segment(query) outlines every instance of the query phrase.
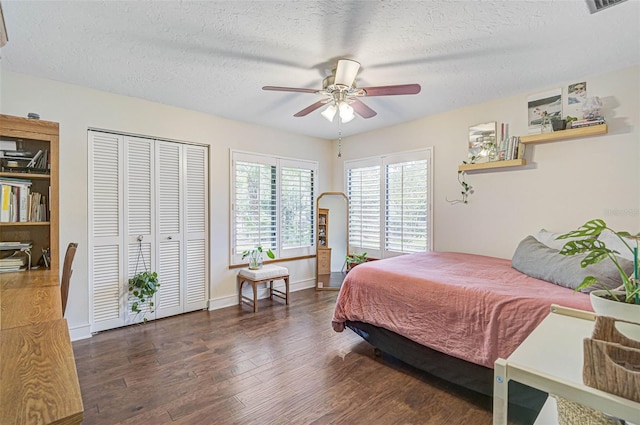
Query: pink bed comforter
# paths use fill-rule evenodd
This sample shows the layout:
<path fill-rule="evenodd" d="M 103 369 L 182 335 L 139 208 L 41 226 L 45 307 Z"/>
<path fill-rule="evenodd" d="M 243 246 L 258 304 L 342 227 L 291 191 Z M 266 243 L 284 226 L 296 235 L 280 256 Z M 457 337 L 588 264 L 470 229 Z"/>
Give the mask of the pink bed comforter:
<path fill-rule="evenodd" d="M 342 332 L 345 321 L 359 321 L 385 328 L 438 351 L 478 364 L 492 368 L 496 358 L 507 358 L 529 334 L 547 316 L 551 304 L 592 311 L 588 295 L 524 275 L 510 266 L 510 260 L 462 253 L 425 252 L 407 255 L 361 264 L 349 272 L 339 293 L 332 323 L 334 331 Z"/>

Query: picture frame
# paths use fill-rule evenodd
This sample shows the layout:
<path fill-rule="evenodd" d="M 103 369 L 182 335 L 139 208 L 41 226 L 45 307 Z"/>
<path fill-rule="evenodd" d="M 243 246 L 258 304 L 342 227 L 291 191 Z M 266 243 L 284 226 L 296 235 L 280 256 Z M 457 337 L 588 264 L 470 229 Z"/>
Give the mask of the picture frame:
<path fill-rule="evenodd" d="M 492 121 L 473 125 L 469 127 L 468 148 L 468 158 L 474 157 L 481 160 L 481 159 L 486 158 L 491 161 L 496 159 L 497 155 L 497 121 Z"/>
<path fill-rule="evenodd" d="M 528 120 L 527 118 L 529 134 L 540 133 L 543 120 L 545 116 L 552 120 L 555 119 L 562 119 L 562 88 L 558 88 L 552 90 L 528 96 L 527 100 L 528 104 Z"/>

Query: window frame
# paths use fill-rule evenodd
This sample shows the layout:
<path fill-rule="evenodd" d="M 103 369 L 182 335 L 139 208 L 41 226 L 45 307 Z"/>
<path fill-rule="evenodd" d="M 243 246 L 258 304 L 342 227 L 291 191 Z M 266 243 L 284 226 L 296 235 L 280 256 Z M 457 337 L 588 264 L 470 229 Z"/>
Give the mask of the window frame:
<path fill-rule="evenodd" d="M 265 164 L 275 167 L 276 182 L 275 187 L 276 222 L 276 247 L 271 247 L 277 259 L 293 258 L 315 254 L 316 247 L 315 243 L 315 223 L 316 199 L 318 180 L 318 162 L 304 159 L 291 158 L 273 155 L 235 150 L 230 150 L 230 228 L 229 249 L 230 267 L 246 263 L 241 253 L 236 253 L 237 244 L 236 213 L 235 205 L 236 197 L 236 161 Z M 312 202 L 311 215 L 311 237 L 309 246 L 293 248 L 283 248 L 282 233 L 282 167 L 307 169 L 312 171 L 312 185 L 310 198 Z"/>
<path fill-rule="evenodd" d="M 380 174 L 379 176 L 380 180 L 379 206 L 380 210 L 380 224 L 379 249 L 364 248 L 351 244 L 351 235 L 349 235 L 350 247 L 351 252 L 361 253 L 366 252 L 368 257 L 373 258 L 387 258 L 399 255 L 404 255 L 406 252 L 392 251 L 386 249 L 387 242 L 386 237 L 386 179 L 387 165 L 392 164 L 409 162 L 423 160 L 427 160 L 427 183 L 426 187 L 427 195 L 427 221 L 426 234 L 427 251 L 433 250 L 433 153 L 433 147 L 429 147 L 419 149 L 388 154 L 372 157 L 344 161 L 344 170 L 343 168 L 344 180 L 344 190 L 347 195 L 349 194 L 349 170 L 359 168 L 379 166 Z"/>

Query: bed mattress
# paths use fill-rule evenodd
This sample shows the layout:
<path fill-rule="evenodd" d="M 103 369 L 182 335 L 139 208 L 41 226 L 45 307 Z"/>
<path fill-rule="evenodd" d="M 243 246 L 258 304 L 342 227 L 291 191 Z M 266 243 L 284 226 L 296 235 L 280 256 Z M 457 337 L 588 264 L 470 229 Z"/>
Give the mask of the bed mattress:
<path fill-rule="evenodd" d="M 424 252 L 364 263 L 349 271 L 339 293 L 332 321 L 333 329 L 338 332 L 344 331 L 346 321 L 367 323 L 389 330 L 427 347 L 472 363 L 492 368 L 496 358 L 507 358 L 547 315 L 551 304 L 592 311 L 588 295 L 524 275 L 511 267 L 509 260 L 471 254 L 444 252 Z"/>

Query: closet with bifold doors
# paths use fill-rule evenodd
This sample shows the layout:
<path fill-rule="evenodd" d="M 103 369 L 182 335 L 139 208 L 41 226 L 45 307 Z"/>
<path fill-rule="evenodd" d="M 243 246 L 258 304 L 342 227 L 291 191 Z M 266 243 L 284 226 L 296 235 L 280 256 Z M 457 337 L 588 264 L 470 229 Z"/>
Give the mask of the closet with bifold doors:
<path fill-rule="evenodd" d="M 88 130 L 89 191 L 89 284 L 91 333 L 135 323 L 145 319 L 150 320 L 206 308 L 208 299 L 209 217 L 208 161 L 209 155 L 207 146 L 92 130 Z M 147 311 L 143 316 L 132 312 L 131 305 L 134 300 L 129 296 L 128 279 L 143 271 L 157 272 L 160 285 L 155 295 L 153 312 Z"/>

